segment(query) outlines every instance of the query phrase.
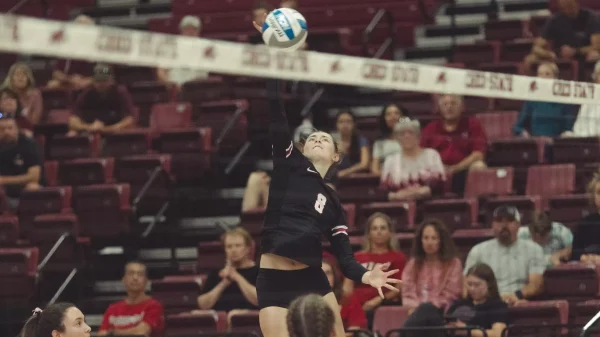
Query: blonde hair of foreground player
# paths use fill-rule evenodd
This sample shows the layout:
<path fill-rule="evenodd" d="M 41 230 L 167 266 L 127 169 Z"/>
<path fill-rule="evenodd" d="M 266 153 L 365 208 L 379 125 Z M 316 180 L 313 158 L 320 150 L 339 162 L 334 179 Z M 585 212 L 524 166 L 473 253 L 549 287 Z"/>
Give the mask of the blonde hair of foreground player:
<path fill-rule="evenodd" d="M 304 144 L 303 153 L 314 166 L 322 178 L 332 165 L 340 159 L 336 146 L 330 134 L 317 131 L 310 135 Z M 293 306 L 292 302 L 290 310 L 279 306 L 268 306 L 261 309 L 259 315 L 260 326 L 264 337 L 290 337 L 286 320 Z M 363 275 L 363 283 L 368 284 L 378 289 L 380 296 L 383 296 L 382 287 L 397 291 L 399 290 L 387 283 L 401 283 L 401 280 L 387 278 L 399 270 L 383 271 L 383 266 L 367 272 Z M 272 269 L 286 271 L 299 270 L 309 267 L 305 264 L 280 256 L 266 253 L 261 255 L 260 268 Z M 333 321 L 329 323 L 334 325 L 333 337 L 344 337 L 345 334 L 338 304 L 334 292 L 326 293 L 322 298 L 333 314 Z M 253 21 L 255 28 L 262 33 L 262 27 Z M 291 337 L 301 337 L 295 334 Z"/>

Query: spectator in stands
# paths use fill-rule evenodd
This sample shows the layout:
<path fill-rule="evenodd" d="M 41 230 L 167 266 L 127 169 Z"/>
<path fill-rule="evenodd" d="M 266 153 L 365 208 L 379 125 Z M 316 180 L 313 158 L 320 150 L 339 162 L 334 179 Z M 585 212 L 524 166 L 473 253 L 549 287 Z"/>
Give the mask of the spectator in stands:
<path fill-rule="evenodd" d="M 455 193 L 462 194 L 465 186 L 467 173 L 470 170 L 487 168 L 484 161 L 487 148 L 487 138 L 481 123 L 474 117 L 463 115 L 464 109 L 463 97 L 455 95 L 440 95 L 439 104 L 441 119 L 432 121 L 423 129 L 421 137 L 421 146 L 425 148 L 431 148 L 437 151 L 440 155 L 443 163 L 446 167 L 446 174 L 452 177 L 452 185 Z"/>
<path fill-rule="evenodd" d="M 371 172 L 377 175 L 381 175 L 381 167 L 387 156 L 400 152 L 402 148 L 393 134 L 393 128 L 402 117 L 407 117 L 407 111 L 397 104 L 390 103 L 384 106 L 379 117 L 380 137 L 375 142 L 373 146 L 372 155 Z"/>
<path fill-rule="evenodd" d="M 184 83 L 191 81 L 205 79 L 208 77 L 208 72 L 196 69 L 182 68 L 172 68 L 170 69 L 158 68 L 156 73 L 157 79 L 160 82 L 179 91 Z M 182 18 L 179 25 L 180 35 L 191 37 L 199 37 L 201 32 L 201 21 L 197 16 L 187 15 Z"/>
<path fill-rule="evenodd" d="M 403 253 L 399 251 L 397 239 L 394 236 L 394 223 L 388 215 L 380 212 L 376 212 L 367 219 L 365 229 L 361 251 L 355 253 L 355 259 L 370 271 L 377 265 L 388 265 L 388 270 L 393 270 L 398 269 L 401 275 L 406 265 L 406 258 Z M 356 297 L 363 309 L 371 316 L 376 308 L 384 302 L 400 300 L 398 292 L 384 291 L 385 300 L 380 297 L 376 289 L 362 284 L 355 284 L 352 280 L 344 279 L 344 292 L 346 296 L 351 296 Z"/>
<path fill-rule="evenodd" d="M 15 119 L 11 116 L 2 116 L 0 119 L 0 186 L 4 188 L 5 193 L 8 198 L 9 207 L 13 210 L 17 208 L 19 197 L 23 190 L 35 190 L 39 189 L 42 182 L 42 172 L 43 162 L 39 145 L 31 138 L 26 136 L 20 132 Z"/>
<path fill-rule="evenodd" d="M 402 274 L 403 285 L 402 290 L 402 304 L 413 309 L 424 303 L 432 303 L 435 307 L 445 310 L 455 300 L 459 297 L 463 289 L 462 264 L 456 256 L 456 249 L 450 233 L 444 223 L 438 220 L 432 219 L 424 221 L 417 229 L 412 248 L 412 256 Z"/>
<path fill-rule="evenodd" d="M 547 263 L 551 266 L 556 266 L 569 259 L 571 255 L 572 249 L 573 235 L 569 228 L 560 223 L 551 221 L 549 214 L 546 212 L 537 212 L 534 216 L 533 222 L 526 227 L 520 227 L 518 233 L 518 238 L 522 240 L 532 240 L 537 243 L 543 248 Z"/>
<path fill-rule="evenodd" d="M 345 332 L 356 330 L 367 329 L 367 318 L 361 304 L 355 296 L 343 296 L 342 285 L 342 280 L 339 272 L 336 268 L 334 263 L 330 262 L 326 259 L 323 259 L 322 266 L 323 271 L 327 277 L 334 293 L 337 301 L 340 305 L 341 317 Z"/>
<path fill-rule="evenodd" d="M 349 111 L 344 110 L 338 113 L 336 120 L 336 125 L 337 131 L 331 134 L 333 138 L 338 144 L 340 151 L 343 155 L 341 161 L 337 166 L 339 177 L 343 177 L 353 173 L 361 172 L 368 169 L 370 157 L 368 140 L 364 137 L 360 135 L 356 127 L 356 117 Z"/>
<path fill-rule="evenodd" d="M 266 15 L 272 10 L 272 6 L 268 2 L 264 0 L 258 0 L 254 5 L 252 11 L 253 21 L 257 23 L 260 27 L 263 25 Z M 262 34 L 258 33 L 250 36 L 249 39 L 249 43 L 254 44 L 263 44 Z"/>
<path fill-rule="evenodd" d="M 223 269 L 214 271 L 209 274 L 203 289 L 203 294 L 197 298 L 198 305 L 200 309 L 205 310 L 211 309 L 221 311 L 230 311 L 236 309 L 257 309 L 256 278 L 258 274 L 258 268 L 252 258 L 251 253 L 253 249 L 253 241 L 249 233 L 241 227 L 237 227 L 225 233 L 222 238 L 224 246 L 226 258 L 226 263 Z"/>
<path fill-rule="evenodd" d="M 0 112 L 7 116 L 11 116 L 16 119 L 17 124 L 21 132 L 25 135 L 29 137 L 33 137 L 33 125 L 27 117 L 22 116 L 21 111 L 21 105 L 18 94 L 12 90 L 8 88 L 0 89 Z"/>
<path fill-rule="evenodd" d="M 600 264 L 600 244 L 598 238 L 600 238 L 600 172 L 596 172 L 588 186 L 588 192 L 590 196 L 590 200 L 596 211 L 583 218 L 578 224 L 574 233 L 573 244 L 573 251 L 571 259 L 577 261 L 593 264 Z"/>
<path fill-rule="evenodd" d="M 92 77 L 94 64 L 89 62 L 77 60 L 61 59 L 56 62 L 52 75 L 52 79 L 47 84 L 47 88 L 59 88 L 81 90 L 89 86 L 92 82 Z M 75 18 L 74 23 L 85 25 L 94 25 L 95 23 L 92 18 L 85 15 L 80 15 Z M 63 38 L 63 36 L 58 36 L 57 34 L 56 38 Z"/>
<path fill-rule="evenodd" d="M 523 105 L 513 129 L 513 134 L 525 137 L 543 137 L 547 142 L 551 142 L 553 137 L 557 137 L 562 135 L 571 130 L 572 130 L 575 116 L 574 106 L 566 104 L 550 102 L 530 101 L 526 101 Z M 537 76 L 541 78 L 554 79 L 558 78 L 559 70 L 556 64 L 547 62 L 539 64 L 537 72 Z"/>
<path fill-rule="evenodd" d="M 298 1 L 296 0 L 282 0 L 280 6 L 282 8 L 288 8 L 298 10 Z"/>
<path fill-rule="evenodd" d="M 321 296 L 314 294 L 309 294 L 297 298 L 290 304 L 288 313 L 286 318 L 289 337 L 330 337 L 335 336 L 335 316 L 333 310 Z"/>
<path fill-rule="evenodd" d="M 83 313 L 72 303 L 58 302 L 47 306 L 44 310 L 36 308 L 31 316 L 24 325 L 18 337 L 89 337 L 91 332 L 91 328 L 85 321 Z"/>
<path fill-rule="evenodd" d="M 494 273 L 487 264 L 476 264 L 468 270 L 465 279 L 465 289 L 464 297 L 453 303 L 445 314 L 438 308 L 429 303 L 421 304 L 405 323 L 403 327 L 418 327 L 445 326 L 456 328 L 463 328 L 467 326 L 479 327 L 485 330 L 485 336 L 482 330 L 470 330 L 470 336 L 477 337 L 501 337 L 508 321 L 508 308 L 506 303 L 501 299 Z"/>
<path fill-rule="evenodd" d="M 384 163 L 381 178 L 381 187 L 386 190 L 390 191 L 388 196 L 390 200 L 401 200 L 420 199 L 429 197 L 442 191 L 445 179 L 445 170 L 439 154 L 436 150 L 429 148 L 421 148 L 420 144 L 420 123 L 416 120 L 411 120 L 407 118 L 403 118 L 398 122 L 394 128 L 394 134 L 398 139 L 401 146 L 401 151 L 387 156 Z"/>
<path fill-rule="evenodd" d="M 125 299 L 110 305 L 104 314 L 103 319 L 98 334 L 99 336 L 116 335 L 139 335 L 157 337 L 162 336 L 164 325 L 164 316 L 162 304 L 145 293 L 148 282 L 146 266 L 140 262 L 136 261 L 127 263 L 125 267 L 125 273 L 122 280 L 126 290 L 127 294 Z"/>
<path fill-rule="evenodd" d="M 593 10 L 579 7 L 578 0 L 559 0 L 559 4 L 560 12 L 555 14 L 549 19 L 540 36 L 534 42 L 531 53 L 525 59 L 526 70 L 530 69 L 536 64 L 542 62 L 553 62 L 559 59 L 571 60 L 577 58 L 584 59 L 588 61 L 594 62 L 600 59 L 600 20 Z"/>
<path fill-rule="evenodd" d="M 69 120 L 69 127 L 72 132 L 92 132 L 109 133 L 127 128 L 133 125 L 134 121 L 133 115 L 134 108 L 131 96 L 125 87 L 118 85 L 114 82 L 112 68 L 104 64 L 97 64 L 94 68 L 94 79 L 92 85 L 79 95 L 74 106 L 74 113 Z"/>
<path fill-rule="evenodd" d="M 530 240 L 519 240 L 518 233 L 520 222 L 520 213 L 514 206 L 500 206 L 493 211 L 492 229 L 496 238 L 475 245 L 468 254 L 465 266 L 465 274 L 473 266 L 478 263 L 484 263 L 490 266 L 497 278 L 499 290 L 503 300 L 509 304 L 513 304 L 524 299 L 530 299 L 540 294 L 543 290 L 543 274 L 547 264 L 542 247 Z"/>
<path fill-rule="evenodd" d="M 20 111 L 20 116 L 28 121 L 29 123 L 34 125 L 39 123 L 42 117 L 43 107 L 43 100 L 40 90 L 36 88 L 33 73 L 30 67 L 24 63 L 16 63 L 11 66 L 3 83 L 3 88 L 7 88 L 10 89 L 18 95 L 21 108 Z"/>
<path fill-rule="evenodd" d="M 582 104 L 573 127 L 573 131 L 567 131 L 563 133 L 563 137 L 595 137 L 600 136 L 600 104 L 592 103 L 588 103 L 586 104 Z M 593 80 L 596 84 L 600 84 L 600 60 L 595 65 L 594 70 L 591 76 Z"/>

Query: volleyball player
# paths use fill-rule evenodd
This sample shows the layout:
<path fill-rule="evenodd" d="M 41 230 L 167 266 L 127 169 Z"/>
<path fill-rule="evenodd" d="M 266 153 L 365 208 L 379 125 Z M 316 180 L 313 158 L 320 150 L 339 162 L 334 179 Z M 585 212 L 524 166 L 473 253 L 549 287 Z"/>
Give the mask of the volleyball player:
<path fill-rule="evenodd" d="M 264 337 L 289 337 L 286 325 L 287 308 L 296 297 L 310 293 L 320 294 L 336 314 L 335 330 L 338 337 L 345 336 L 336 298 L 322 269 L 322 255 L 321 236 L 326 236 L 345 276 L 356 282 L 367 284 L 377 289 L 382 297 L 382 287 L 397 291 L 390 283 L 398 283 L 402 281 L 388 278 L 399 270 L 386 271 L 379 265 L 369 272 L 354 259 L 348 237 L 344 212 L 338 197 L 324 179 L 340 158 L 337 146 L 330 134 L 323 132 L 314 132 L 307 138 L 300 151 L 294 147 L 283 105 L 279 96 L 279 81 L 268 80 L 270 127 L 274 166 L 261 241 L 262 252 L 256 286 L 260 311 L 260 324 Z M 261 27 L 254 23 L 255 27 L 261 32 Z"/>

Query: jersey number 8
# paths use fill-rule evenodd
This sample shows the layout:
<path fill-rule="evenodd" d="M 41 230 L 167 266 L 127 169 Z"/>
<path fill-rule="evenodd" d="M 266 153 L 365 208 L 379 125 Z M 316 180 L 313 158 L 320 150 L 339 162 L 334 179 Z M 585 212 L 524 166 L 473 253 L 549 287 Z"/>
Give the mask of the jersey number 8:
<path fill-rule="evenodd" d="M 317 197 L 317 199 L 314 206 L 315 210 L 321 214 L 323 213 L 324 208 L 327 201 L 327 198 L 323 195 L 319 193 Z"/>

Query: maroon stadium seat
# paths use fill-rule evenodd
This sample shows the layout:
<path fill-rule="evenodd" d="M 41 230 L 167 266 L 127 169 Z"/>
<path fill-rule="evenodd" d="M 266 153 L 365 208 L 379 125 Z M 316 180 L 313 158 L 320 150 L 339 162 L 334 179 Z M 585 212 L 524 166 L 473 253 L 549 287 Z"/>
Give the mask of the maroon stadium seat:
<path fill-rule="evenodd" d="M 235 100 L 231 101 L 224 101 L 205 103 L 195 107 L 198 114 L 198 126 L 208 127 L 212 130 L 213 144 L 221 153 L 228 154 L 235 154 L 247 140 L 247 123 L 248 101 L 244 100 Z M 229 133 L 224 134 L 225 130 Z"/>
<path fill-rule="evenodd" d="M 514 166 L 518 165 L 525 166 L 537 164 L 543 162 L 543 143 L 535 139 L 526 139 L 517 138 L 513 139 L 499 139 L 491 141 L 488 150 L 488 154 L 486 159 L 489 165 L 494 166 Z"/>
<path fill-rule="evenodd" d="M 489 62 L 498 62 L 499 49 L 500 45 L 498 42 L 489 41 L 473 44 L 462 44 L 455 47 L 453 58 L 453 62 L 458 62 L 463 63 L 466 65 L 472 65 L 481 63 L 482 61 Z"/>
<path fill-rule="evenodd" d="M 478 226 L 478 200 L 474 198 L 468 198 L 464 199 L 431 200 L 424 203 L 423 208 L 423 215 L 425 219 L 433 218 L 442 220 L 451 232 L 458 229 L 464 229 Z"/>
<path fill-rule="evenodd" d="M 233 89 L 230 84 L 226 82 L 220 77 L 209 77 L 211 78 L 201 80 L 185 82 L 183 86 L 181 95 L 184 101 L 190 102 L 195 105 L 211 101 L 216 101 L 230 99 L 234 97 L 234 92 L 238 87 L 237 82 Z M 265 86 L 259 88 L 264 90 Z"/>
<path fill-rule="evenodd" d="M 221 332 L 225 332 L 227 325 L 226 312 L 221 312 L 208 311 L 204 313 L 183 313 L 172 315 L 168 315 L 166 318 L 166 324 L 165 335 L 172 337 L 185 337 L 201 335 L 202 333 Z"/>
<path fill-rule="evenodd" d="M 126 184 L 105 184 L 101 185 L 82 186 L 75 189 L 73 195 L 73 205 L 74 213 L 78 215 L 81 235 L 93 238 L 116 237 L 125 233 L 129 232 L 131 211 L 130 202 L 130 187 Z"/>
<path fill-rule="evenodd" d="M 149 180 L 156 168 L 160 167 L 164 173 L 159 173 L 152 184 L 148 187 L 144 196 L 140 200 L 140 204 L 136 205 L 136 210 L 138 215 L 155 215 L 170 198 L 170 186 L 171 156 L 167 154 L 147 154 L 122 157 L 118 160 L 115 178 L 120 183 L 126 183 L 130 185 L 132 197 L 137 198 L 143 187 Z"/>
<path fill-rule="evenodd" d="M 127 129 L 104 135 L 104 142 L 102 150 L 102 155 L 110 157 L 118 157 L 131 155 L 144 154 L 148 153 L 151 149 L 150 134 L 150 129 Z"/>
<path fill-rule="evenodd" d="M 476 229 L 470 228 L 472 229 L 461 229 L 455 230 L 452 234 L 452 238 L 454 242 L 457 249 L 458 256 L 464 264 L 468 255 L 473 246 L 477 244 L 493 238 L 494 237 L 493 233 L 491 229 L 485 228 L 480 228 Z"/>
<path fill-rule="evenodd" d="M 600 156 L 600 142 L 598 137 L 578 137 L 574 138 L 559 138 L 555 139 L 552 145 L 553 156 L 552 157 L 554 163 L 592 163 L 596 162 Z"/>
<path fill-rule="evenodd" d="M 244 332 L 253 331 L 260 332 L 259 315 L 259 310 L 251 310 L 249 311 L 239 312 L 235 312 L 229 315 L 230 325 L 230 332 Z"/>
<path fill-rule="evenodd" d="M 58 172 L 59 162 L 57 161 L 45 161 L 44 164 L 44 174 L 46 181 L 46 185 L 49 186 L 57 186 L 58 184 Z"/>
<path fill-rule="evenodd" d="M 600 291 L 599 287 L 600 281 L 600 266 L 581 264 L 563 264 L 556 267 L 546 269 L 544 276 L 544 283 L 545 295 L 553 299 L 557 299 L 580 300 L 588 298 L 592 298 L 600 296 Z"/>
<path fill-rule="evenodd" d="M 379 181 L 379 177 L 368 173 L 360 173 L 340 178 L 337 188 L 337 192 L 339 193 L 342 202 L 348 202 L 352 203 L 359 202 L 361 203 L 387 200 L 387 193 L 383 193 L 378 189 Z"/>
<path fill-rule="evenodd" d="M 160 280 L 156 280 L 152 282 L 152 296 L 162 304 L 167 315 L 190 311 L 198 308 L 197 297 L 200 293 L 200 285 L 194 280 L 198 278 L 202 279 L 200 275 L 186 275 L 184 276 L 174 276 Z"/>
<path fill-rule="evenodd" d="M 118 65 L 114 67 L 114 72 L 116 81 L 121 84 L 128 84 L 138 82 L 150 82 L 156 80 L 156 71 L 154 68 L 137 66 L 125 65 Z"/>
<path fill-rule="evenodd" d="M 498 62 L 496 63 L 481 63 L 477 66 L 476 70 L 487 72 L 507 74 L 518 75 L 520 70 L 520 66 L 519 63 L 513 62 Z"/>
<path fill-rule="evenodd" d="M 164 103 L 156 104 L 152 106 L 150 121 L 150 128 L 157 132 L 165 130 L 183 128 L 188 128 L 193 125 L 192 118 L 192 111 L 191 104 L 180 102 L 178 103 Z"/>
<path fill-rule="evenodd" d="M 515 325 L 531 325 L 568 324 L 568 315 L 569 305 L 567 301 L 563 300 L 557 300 L 555 301 L 539 301 L 519 302 L 509 308 L 509 318 L 511 323 Z M 509 330 L 508 336 L 511 335 Z"/>
<path fill-rule="evenodd" d="M 575 324 L 580 325 L 584 325 L 588 323 L 600 310 L 600 300 L 596 299 L 588 300 L 584 302 L 577 303 L 575 306 L 571 306 L 571 310 L 575 318 Z M 589 336 L 598 337 L 598 332 L 593 334 Z"/>
<path fill-rule="evenodd" d="M 19 224 L 17 216 L 4 215 L 0 217 L 0 245 L 3 247 L 11 247 L 16 246 L 19 238 Z"/>
<path fill-rule="evenodd" d="M 510 41 L 503 43 L 503 44 L 499 51 L 500 55 L 499 60 L 506 62 L 522 62 L 527 55 L 531 52 L 532 44 L 531 40 L 517 40 L 515 41 Z"/>
<path fill-rule="evenodd" d="M 593 212 L 590 202 L 590 194 L 576 194 L 574 195 L 566 195 L 552 196 L 548 198 L 548 206 L 550 214 L 550 218 L 554 221 L 560 222 L 567 225 L 573 225 L 579 222 L 580 220 Z"/>
<path fill-rule="evenodd" d="M 41 256 L 46 256 L 60 237 L 65 233 L 71 233 L 73 237 L 64 241 L 58 248 L 49 262 L 45 270 L 60 271 L 69 271 L 73 268 L 79 266 L 82 261 L 83 253 L 79 246 L 77 239 L 79 232 L 78 219 L 74 214 L 67 213 L 65 214 L 45 214 L 36 216 L 33 221 L 32 230 L 28 237 L 29 241 L 39 247 Z"/>
<path fill-rule="evenodd" d="M 25 191 L 21 194 L 18 208 L 21 236 L 28 237 L 32 229 L 34 218 L 39 215 L 46 214 L 69 213 L 71 209 L 72 195 L 72 191 L 70 186 L 64 186 L 60 187 L 43 187 L 38 190 L 32 191 Z"/>
<path fill-rule="evenodd" d="M 555 165 L 542 165 L 532 166 L 528 168 L 526 195 L 538 195 L 542 197 L 542 206 L 546 209 L 547 202 L 547 198 L 553 196 L 567 194 L 571 194 L 575 189 L 575 164 L 559 164 Z"/>
<path fill-rule="evenodd" d="M 410 114 L 419 115 L 429 115 L 436 111 L 437 111 L 437 106 L 435 103 L 431 94 L 425 93 L 407 92 L 399 91 L 394 94 L 394 99 L 398 101 L 404 108 L 408 110 Z"/>
<path fill-rule="evenodd" d="M 504 168 L 490 168 L 479 170 L 472 170 L 468 172 L 465 190 L 465 198 L 471 198 L 503 196 L 512 194 L 513 178 L 513 167 L 506 167 Z"/>
<path fill-rule="evenodd" d="M 48 141 L 48 151 L 47 153 L 50 159 L 59 160 L 65 160 L 69 159 L 93 157 L 97 155 L 98 151 L 99 137 L 96 135 L 85 135 L 69 136 L 57 135 Z"/>
<path fill-rule="evenodd" d="M 373 331 L 377 332 L 380 336 L 387 336 L 388 331 L 402 328 L 405 322 L 410 315 L 409 312 L 410 308 L 402 306 L 379 306 L 375 311 L 373 321 Z"/>
<path fill-rule="evenodd" d="M 485 23 L 484 27 L 486 40 L 495 41 L 510 41 L 519 38 L 523 37 L 526 22 L 522 20 L 493 20 Z"/>
<path fill-rule="evenodd" d="M 374 212 L 381 212 L 391 217 L 395 224 L 395 230 L 400 232 L 413 231 L 415 224 L 414 224 L 416 213 L 416 207 L 415 202 L 409 201 L 396 201 L 392 202 L 377 202 L 365 204 L 360 207 L 358 221 L 354 229 L 357 232 L 361 233 L 365 231 L 366 227 L 366 221 Z"/>
<path fill-rule="evenodd" d="M 401 251 L 407 256 L 411 256 L 411 250 L 412 248 L 415 235 L 414 233 L 396 233 L 395 237 L 398 241 L 399 246 Z"/>
<path fill-rule="evenodd" d="M 60 164 L 58 174 L 60 184 L 65 185 L 78 186 L 111 183 L 113 182 L 114 164 L 114 158 L 81 158 L 65 161 Z"/>
<path fill-rule="evenodd" d="M 197 182 L 203 178 L 206 171 L 210 169 L 211 163 L 211 153 L 212 149 L 211 142 L 212 130 L 209 128 L 191 128 L 187 129 L 176 129 L 161 132 L 157 142 L 157 150 L 162 153 L 171 153 L 171 172 L 174 179 L 178 184 L 192 183 Z"/>
<path fill-rule="evenodd" d="M 55 89 L 44 88 L 42 91 L 42 96 L 44 104 L 44 109 L 47 111 L 57 109 L 66 109 L 70 108 L 72 103 L 71 98 L 71 92 L 67 90 L 63 89 Z"/>
<path fill-rule="evenodd" d="M 221 241 L 212 241 L 208 242 L 200 242 L 198 246 L 198 263 L 197 272 L 208 272 L 223 267 L 225 262 L 225 254 L 223 245 Z"/>
<path fill-rule="evenodd" d="M 36 273 L 39 256 L 39 252 L 36 246 L 31 248 L 0 248 L 0 304 L 21 307 L 29 305 L 35 294 L 35 287 Z"/>
<path fill-rule="evenodd" d="M 495 112 L 479 113 L 475 116 L 481 123 L 486 133 L 487 138 L 491 141 L 499 139 L 505 139 L 514 137 L 511 130 L 515 123 L 516 123 L 518 112 L 514 111 L 503 111 L 501 112 Z"/>

